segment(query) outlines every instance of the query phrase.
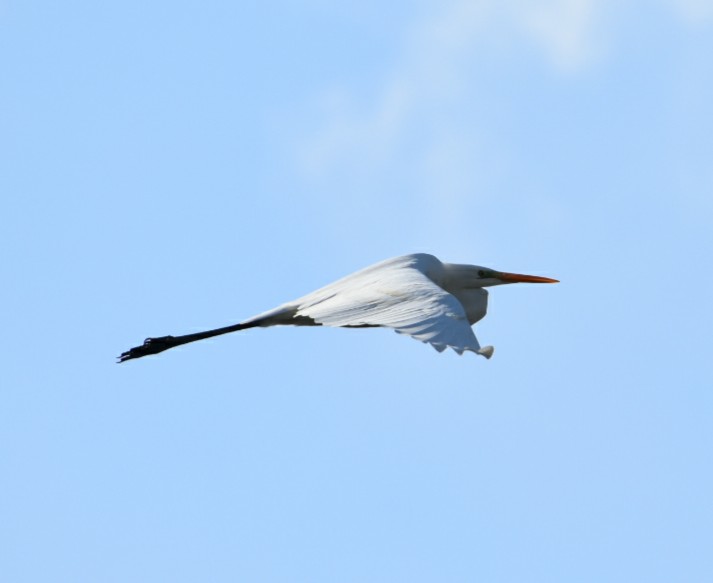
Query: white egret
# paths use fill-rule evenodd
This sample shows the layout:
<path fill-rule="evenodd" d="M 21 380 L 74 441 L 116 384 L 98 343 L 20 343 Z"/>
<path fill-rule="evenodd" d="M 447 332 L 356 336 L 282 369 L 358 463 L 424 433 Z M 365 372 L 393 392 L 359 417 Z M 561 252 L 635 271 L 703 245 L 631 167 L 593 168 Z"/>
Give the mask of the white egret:
<path fill-rule="evenodd" d="M 440 352 L 449 347 L 459 354 L 469 350 L 490 359 L 494 350 L 492 346 L 481 347 L 471 326 L 486 315 L 488 294 L 486 287 L 519 282 L 542 283 L 557 283 L 558 279 L 502 272 L 479 266 L 443 263 L 434 256 L 426 254 L 412 254 L 386 260 L 352 274 L 307 295 L 234 325 L 187 335 L 149 338 L 140 346 L 132 348 L 120 355 L 119 362 L 158 353 L 176 346 L 219 335 L 249 328 L 281 325 L 349 327 L 353 328 L 386 327 L 430 344 Z"/>

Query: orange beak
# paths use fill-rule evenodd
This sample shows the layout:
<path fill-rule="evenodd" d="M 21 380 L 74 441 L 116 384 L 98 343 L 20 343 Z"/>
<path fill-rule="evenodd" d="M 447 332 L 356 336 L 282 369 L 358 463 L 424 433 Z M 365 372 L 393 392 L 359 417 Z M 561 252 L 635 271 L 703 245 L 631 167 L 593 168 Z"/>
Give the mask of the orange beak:
<path fill-rule="evenodd" d="M 559 280 L 539 276 L 519 274 L 503 272 L 497 272 L 497 278 L 507 283 L 516 283 L 520 282 L 527 283 L 558 283 Z"/>

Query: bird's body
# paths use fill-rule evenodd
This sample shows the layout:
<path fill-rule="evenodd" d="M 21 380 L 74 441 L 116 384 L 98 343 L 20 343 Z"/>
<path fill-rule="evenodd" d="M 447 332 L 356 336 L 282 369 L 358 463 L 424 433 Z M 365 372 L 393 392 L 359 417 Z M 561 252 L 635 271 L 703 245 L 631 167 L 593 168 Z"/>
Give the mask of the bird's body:
<path fill-rule="evenodd" d="M 487 311 L 488 292 L 485 287 L 514 282 L 553 283 L 553 279 L 500 272 L 479 266 L 443 263 L 432 255 L 419 253 L 389 259 L 363 269 L 302 297 L 232 326 L 185 336 L 150 338 L 142 345 L 120 355 L 120 362 L 159 352 L 181 344 L 247 328 L 280 325 L 322 325 L 336 327 L 387 327 L 430 344 L 440 352 L 450 347 L 459 354 L 469 350 L 489 358 L 493 352 L 492 346 L 481 348 L 471 326 L 484 317 Z"/>

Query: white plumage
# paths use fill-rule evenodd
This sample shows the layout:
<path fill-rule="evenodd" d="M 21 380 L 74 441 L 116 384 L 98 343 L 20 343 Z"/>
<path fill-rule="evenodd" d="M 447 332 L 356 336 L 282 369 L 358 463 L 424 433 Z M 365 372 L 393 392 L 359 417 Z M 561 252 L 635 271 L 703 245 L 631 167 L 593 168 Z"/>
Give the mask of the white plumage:
<path fill-rule="evenodd" d="M 478 287 L 468 296 L 470 311 L 479 315 L 470 320 L 462 303 L 453 292 L 466 290 L 447 291 L 449 264 L 444 264 L 430 254 L 413 254 L 386 260 L 345 277 L 298 299 L 250 319 L 246 323 L 259 322 L 259 326 L 293 323 L 295 316 L 310 319 L 303 325 L 323 325 L 335 327 L 362 327 L 373 326 L 386 327 L 430 344 L 440 352 L 449 346 L 461 355 L 466 349 L 489 357 L 492 353 L 492 347 L 481 348 L 470 325 L 485 316 L 487 308 L 487 290 Z"/>
<path fill-rule="evenodd" d="M 443 263 L 434 256 L 420 253 L 388 259 L 352 274 L 302 297 L 232 326 L 178 337 L 170 336 L 147 339 L 143 345 L 130 350 L 120 355 L 120 362 L 156 353 L 181 344 L 247 328 L 280 325 L 322 325 L 336 327 L 386 327 L 431 345 L 440 352 L 449 347 L 459 354 L 469 350 L 490 359 L 494 350 L 492 346 L 481 347 L 471 326 L 484 317 L 487 311 L 488 292 L 485 287 L 517 282 L 552 283 L 558 281 L 542 277 L 500 272 L 480 266 Z"/>

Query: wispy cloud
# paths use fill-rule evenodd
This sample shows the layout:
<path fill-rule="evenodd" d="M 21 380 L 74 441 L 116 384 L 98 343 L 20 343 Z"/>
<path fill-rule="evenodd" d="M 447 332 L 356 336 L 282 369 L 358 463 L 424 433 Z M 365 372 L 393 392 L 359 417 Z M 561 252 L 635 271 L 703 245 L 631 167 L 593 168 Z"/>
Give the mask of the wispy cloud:
<path fill-rule="evenodd" d="M 444 225 L 455 226 L 466 205 L 493 193 L 492 182 L 512 164 L 508 145 L 499 143 L 500 136 L 489 119 L 492 94 L 487 83 L 493 67 L 508 67 L 514 58 L 522 59 L 523 47 L 530 50 L 527 58 L 550 68 L 554 75 L 579 76 L 610 58 L 617 45 L 609 36 L 619 29 L 614 20 L 634 13 L 635 0 L 626 0 L 624 4 L 604 0 L 452 0 L 428 5 L 408 24 L 390 70 L 375 80 L 370 92 L 357 92 L 343 86 L 326 88 L 316 99 L 318 112 L 316 128 L 298 142 L 300 168 L 316 182 L 350 182 L 382 183 L 397 170 L 406 168 L 413 185 L 399 184 L 400 190 L 408 189 L 420 204 L 432 207 Z M 667 4 L 681 22 L 697 25 L 713 20 L 713 0 L 667 0 L 656 9 L 664 11 Z M 558 222 L 566 214 L 551 200 L 548 213 Z M 384 196 L 372 188 L 364 188 L 363 198 Z"/>
<path fill-rule="evenodd" d="M 302 166 L 310 175 L 321 176 L 333 169 L 340 169 L 351 161 L 358 161 L 360 167 L 373 168 L 389 162 L 408 135 L 410 126 L 418 122 L 421 134 L 427 132 L 435 150 L 422 152 L 424 160 L 431 160 L 422 170 L 453 178 L 453 160 L 440 154 L 456 143 L 467 146 L 468 142 L 449 121 L 449 112 L 467 93 L 482 54 L 507 53 L 512 38 L 519 38 L 534 45 L 551 65 L 563 73 L 575 73 L 586 67 L 600 52 L 593 29 L 597 24 L 597 2 L 593 0 L 554 0 L 534 3 L 518 0 L 502 1 L 490 0 L 457 0 L 443 4 L 438 14 L 428 14 L 413 22 L 394 68 L 369 102 L 360 103 L 345 88 L 329 88 L 319 97 L 324 123 L 300 148 Z M 443 166 L 433 161 L 443 159 Z"/>
<path fill-rule="evenodd" d="M 598 26 L 604 3 L 596 0 L 555 0 L 550 2 L 522 3 L 510 10 L 510 15 L 515 22 L 520 21 L 531 38 L 544 49 L 551 63 L 562 71 L 573 72 L 580 70 L 597 58 L 603 49 L 601 36 L 601 30 Z"/>
<path fill-rule="evenodd" d="M 713 22 L 713 0 L 670 0 L 673 6 L 686 22 L 693 25 L 703 25 Z"/>

